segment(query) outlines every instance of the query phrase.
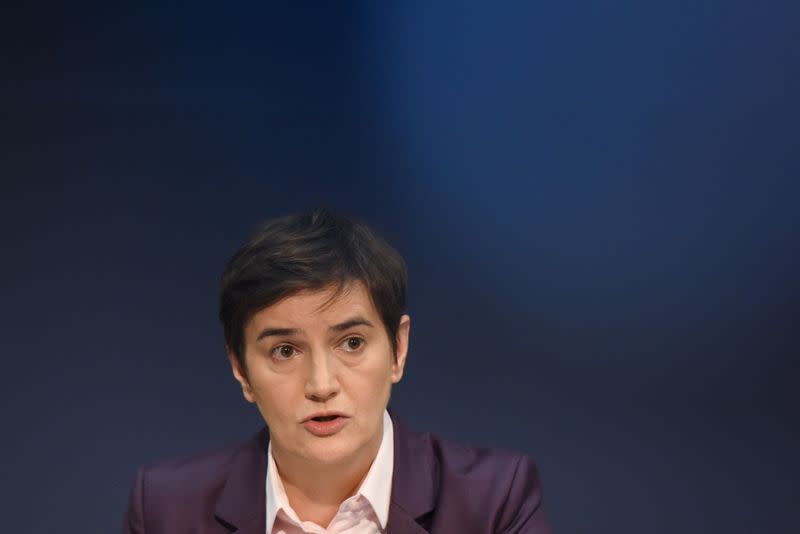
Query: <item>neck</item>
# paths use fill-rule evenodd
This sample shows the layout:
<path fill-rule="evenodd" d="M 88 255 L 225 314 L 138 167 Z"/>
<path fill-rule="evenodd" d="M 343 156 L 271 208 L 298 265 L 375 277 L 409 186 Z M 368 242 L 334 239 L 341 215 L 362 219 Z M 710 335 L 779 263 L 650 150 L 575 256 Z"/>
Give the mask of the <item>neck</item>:
<path fill-rule="evenodd" d="M 273 443 L 273 456 L 286 492 L 289 503 L 302 521 L 311 521 L 326 528 L 337 512 L 341 503 L 355 493 L 369 470 L 380 446 L 382 435 L 382 431 L 353 457 L 335 464 L 322 463 L 309 464 L 308 460 L 287 454 Z"/>

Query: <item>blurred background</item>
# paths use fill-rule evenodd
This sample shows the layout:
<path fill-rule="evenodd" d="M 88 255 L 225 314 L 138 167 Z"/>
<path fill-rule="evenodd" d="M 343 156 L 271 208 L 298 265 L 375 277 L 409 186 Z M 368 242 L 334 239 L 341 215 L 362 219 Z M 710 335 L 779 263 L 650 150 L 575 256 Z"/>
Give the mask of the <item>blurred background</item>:
<path fill-rule="evenodd" d="M 118 532 L 135 467 L 144 461 L 212 449 L 247 438 L 262 425 L 257 411 L 245 403 L 229 371 L 216 314 L 217 279 L 227 259 L 262 219 L 324 205 L 367 220 L 402 252 L 409 263 L 412 340 L 406 376 L 394 392 L 391 407 L 415 427 L 461 441 L 516 449 L 534 455 L 543 474 L 545 506 L 558 533 L 798 533 L 799 428 L 796 360 L 800 354 L 800 185 L 800 4 L 788 1 L 670 1 L 304 3 L 259 5 L 38 5 L 5 9 L 0 21 L 0 210 L 3 370 L 1 380 L 4 532 Z"/>

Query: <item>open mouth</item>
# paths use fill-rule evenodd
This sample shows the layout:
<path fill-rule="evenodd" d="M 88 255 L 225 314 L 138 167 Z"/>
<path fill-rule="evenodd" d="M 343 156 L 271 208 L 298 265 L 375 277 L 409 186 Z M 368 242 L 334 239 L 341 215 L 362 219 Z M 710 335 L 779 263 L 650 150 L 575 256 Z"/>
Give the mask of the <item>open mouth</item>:
<path fill-rule="evenodd" d="M 329 414 L 331 415 L 314 416 L 304 421 L 303 426 L 310 432 L 316 436 L 322 437 L 334 435 L 347 425 L 348 421 L 348 417 L 337 414 Z"/>
<path fill-rule="evenodd" d="M 323 422 L 327 422 L 331 421 L 340 417 L 339 415 L 331 415 L 327 416 L 312 417 L 311 421 Z"/>

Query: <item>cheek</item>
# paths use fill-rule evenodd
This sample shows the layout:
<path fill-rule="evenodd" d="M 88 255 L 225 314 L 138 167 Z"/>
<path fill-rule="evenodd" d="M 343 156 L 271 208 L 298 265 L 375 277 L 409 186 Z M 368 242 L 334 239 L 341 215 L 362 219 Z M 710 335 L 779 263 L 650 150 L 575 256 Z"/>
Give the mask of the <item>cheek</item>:
<path fill-rule="evenodd" d="M 384 397 L 387 397 L 392 383 L 392 366 L 386 362 L 376 359 L 367 364 L 349 370 L 347 380 L 349 386 L 348 389 L 351 395 L 360 399 L 364 402 L 382 409 L 376 401 L 382 401 Z"/>
<path fill-rule="evenodd" d="M 296 415 L 295 411 L 300 401 L 296 398 L 295 385 L 289 381 L 283 380 L 271 380 L 269 381 L 261 381 L 256 385 L 254 385 L 254 391 L 256 398 L 256 403 L 260 412 L 268 425 L 276 428 L 282 424 L 293 421 Z"/>

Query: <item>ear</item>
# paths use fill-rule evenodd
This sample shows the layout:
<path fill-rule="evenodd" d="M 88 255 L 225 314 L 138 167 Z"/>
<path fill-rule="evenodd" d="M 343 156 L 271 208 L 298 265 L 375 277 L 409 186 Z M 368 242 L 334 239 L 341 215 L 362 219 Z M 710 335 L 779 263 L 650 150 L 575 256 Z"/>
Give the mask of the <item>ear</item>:
<path fill-rule="evenodd" d="M 246 371 L 243 370 L 238 358 L 229 350 L 227 353 L 229 361 L 231 365 L 233 376 L 242 388 L 243 395 L 246 400 L 251 403 L 255 403 L 255 398 L 247 377 Z"/>
<path fill-rule="evenodd" d="M 401 380 L 403 373 L 408 351 L 410 326 L 410 318 L 407 313 L 401 317 L 397 331 L 396 338 L 396 348 L 395 359 L 392 366 L 392 371 L 391 375 L 392 383 L 395 384 Z"/>

